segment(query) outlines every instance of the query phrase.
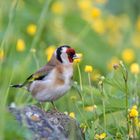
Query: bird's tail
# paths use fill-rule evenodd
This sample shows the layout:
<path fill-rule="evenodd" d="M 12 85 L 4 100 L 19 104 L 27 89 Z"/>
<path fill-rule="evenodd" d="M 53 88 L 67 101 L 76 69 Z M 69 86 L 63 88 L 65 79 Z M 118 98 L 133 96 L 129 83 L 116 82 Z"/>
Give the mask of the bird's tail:
<path fill-rule="evenodd" d="M 17 84 L 15 85 L 10 85 L 10 87 L 19 88 L 21 88 L 25 85 L 23 84 Z"/>

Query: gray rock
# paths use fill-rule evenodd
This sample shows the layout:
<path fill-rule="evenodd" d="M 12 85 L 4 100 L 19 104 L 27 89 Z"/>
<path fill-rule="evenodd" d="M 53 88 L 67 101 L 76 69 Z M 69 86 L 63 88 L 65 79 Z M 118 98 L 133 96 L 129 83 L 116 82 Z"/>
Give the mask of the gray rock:
<path fill-rule="evenodd" d="M 20 108 L 15 107 L 11 107 L 9 108 L 11 113 L 15 116 L 17 121 L 23 126 L 29 129 L 32 133 L 33 140 L 84 140 L 84 134 L 82 134 L 82 132 L 77 121 L 76 120 L 71 118 L 67 115 L 56 110 L 52 110 L 45 112 L 36 106 L 32 106 L 27 106 Z"/>

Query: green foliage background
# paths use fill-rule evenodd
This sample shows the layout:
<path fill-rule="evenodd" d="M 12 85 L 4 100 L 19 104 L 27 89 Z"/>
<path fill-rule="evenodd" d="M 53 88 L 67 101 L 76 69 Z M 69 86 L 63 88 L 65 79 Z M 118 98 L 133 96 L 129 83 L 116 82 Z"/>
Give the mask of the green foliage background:
<path fill-rule="evenodd" d="M 129 93 L 129 108 L 135 104 L 139 107 L 139 81 L 140 83 L 139 75 L 136 76 L 131 73 L 130 68 L 131 64 L 135 62 L 139 64 L 140 60 L 139 52 L 140 46 L 140 21 L 139 17 L 140 9 L 140 1 L 136 0 L 107 0 L 109 1 L 102 0 L 33 0 L 0 0 L 0 51 L 5 54 L 0 56 L 0 139 L 4 140 L 21 139 L 30 139 L 30 136 L 25 128 L 21 129 L 12 116 L 7 111 L 7 107 L 12 101 L 18 106 L 36 103 L 27 92 L 22 89 L 12 89 L 8 86 L 13 83 L 19 83 L 23 81 L 40 67 L 47 63 L 47 57 L 44 51 L 51 45 L 59 46 L 62 45 L 67 44 L 75 48 L 77 52 L 83 54 L 83 58 L 79 65 L 82 76 L 83 88 L 82 94 L 84 101 L 81 100 L 73 88 L 67 95 L 55 102 L 58 109 L 63 112 L 74 112 L 77 120 L 86 127 L 86 139 L 95 139 L 95 134 L 99 134 L 104 132 L 108 135 L 106 139 L 126 139 L 127 133 L 125 111 L 125 99 L 124 82 L 120 71 L 115 71 L 109 67 L 114 61 L 114 57 L 118 60 L 123 60 L 129 73 L 128 85 Z M 101 94 L 101 90 L 98 86 L 99 78 L 93 78 L 97 73 L 106 77 L 104 88 L 104 94 Z M 87 8 L 82 8 L 78 5 L 82 1 L 86 5 L 87 1 L 90 1 L 91 7 L 98 8 L 97 12 L 89 10 L 87 15 Z M 85 65 L 89 65 L 93 66 L 93 73 L 90 75 L 92 87 L 91 88 L 88 82 L 88 74 L 84 70 Z M 31 23 L 37 26 L 37 31 L 32 37 L 26 30 Z M 22 38 L 25 44 L 25 50 L 20 52 L 17 49 L 17 41 Z M 87 111 L 83 108 L 87 106 L 92 106 L 96 105 L 98 109 L 91 111 Z M 77 65 L 75 65 L 75 70 L 74 79 L 79 83 L 79 74 L 77 69 Z M 128 47 L 130 50 L 130 55 L 123 56 L 123 54 Z M 46 104 L 46 109 L 51 107 L 48 102 Z M 139 128 L 137 128 L 137 137 L 139 137 Z M 31 49 L 35 48 L 36 52 L 32 53 Z M 136 101 L 134 97 L 134 93 L 138 97 Z M 128 57 L 130 57 L 130 62 L 126 61 Z M 131 60 L 131 51 L 133 53 L 133 57 Z M 105 119 L 104 117 L 103 110 L 105 109 Z M 106 21 L 111 21 L 111 28 L 109 23 Z M 58 7 L 53 6 L 57 3 Z M 97 23 L 96 26 L 93 24 Z"/>

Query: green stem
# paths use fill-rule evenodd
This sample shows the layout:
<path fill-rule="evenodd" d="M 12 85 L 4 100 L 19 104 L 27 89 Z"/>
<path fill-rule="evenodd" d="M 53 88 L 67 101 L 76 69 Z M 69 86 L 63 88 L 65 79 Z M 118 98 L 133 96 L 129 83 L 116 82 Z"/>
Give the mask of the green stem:
<path fill-rule="evenodd" d="M 81 91 L 83 91 L 82 81 L 81 72 L 78 62 L 77 64 L 78 72 L 79 76 L 79 80 Z"/>
<path fill-rule="evenodd" d="M 138 89 L 137 91 L 138 87 L 138 75 L 136 73 L 135 77 L 134 86 L 134 92 L 135 104 L 138 105 Z"/>
<path fill-rule="evenodd" d="M 82 80 L 81 71 L 79 65 L 79 63 L 77 63 L 77 67 L 79 76 L 79 80 L 80 86 L 81 91 L 83 91 L 83 87 Z M 85 102 L 84 101 L 84 94 L 82 97 L 82 107 L 84 111 Z"/>
<path fill-rule="evenodd" d="M 133 138 L 131 139 L 135 140 L 136 136 L 135 135 L 135 126 L 134 117 L 132 120 L 132 124 L 133 134 Z"/>
<path fill-rule="evenodd" d="M 103 80 L 100 86 L 100 87 L 102 98 L 103 111 L 103 115 L 104 125 L 104 129 L 106 129 L 106 120 L 105 107 L 104 94 L 104 89 Z"/>
<path fill-rule="evenodd" d="M 126 117 L 129 118 L 127 117 L 128 113 L 128 89 L 127 82 L 125 82 L 125 86 L 126 98 Z"/>
<path fill-rule="evenodd" d="M 79 114 L 82 119 L 82 121 L 83 119 L 88 128 L 90 127 L 88 123 L 87 122 L 86 116 L 85 115 L 80 109 L 77 104 L 76 102 L 75 104 L 75 108 L 76 106 L 78 113 L 79 111 Z"/>
<path fill-rule="evenodd" d="M 94 105 L 93 95 L 92 91 L 92 87 L 91 80 L 90 73 L 88 73 L 88 80 L 90 89 L 91 99 Z"/>
<path fill-rule="evenodd" d="M 103 106 L 103 112 L 104 124 L 104 128 L 106 131 L 106 120 L 105 107 L 105 103 L 103 98 L 102 102 Z"/>
<path fill-rule="evenodd" d="M 125 69 L 125 75 L 123 72 L 123 76 L 125 84 L 125 88 L 126 100 L 125 98 L 126 106 L 126 120 L 127 128 L 128 136 L 129 134 L 129 124 L 128 111 L 128 93 L 129 95 L 128 90 L 128 73 Z"/>
<path fill-rule="evenodd" d="M 129 124 L 128 111 L 128 98 L 129 94 L 128 89 L 128 72 L 126 68 L 123 63 L 123 62 L 120 63 L 121 69 L 121 70 L 124 82 L 124 86 L 125 98 L 125 105 L 126 119 L 126 126 L 128 137 L 129 140 L 129 131 L 130 133 Z"/>

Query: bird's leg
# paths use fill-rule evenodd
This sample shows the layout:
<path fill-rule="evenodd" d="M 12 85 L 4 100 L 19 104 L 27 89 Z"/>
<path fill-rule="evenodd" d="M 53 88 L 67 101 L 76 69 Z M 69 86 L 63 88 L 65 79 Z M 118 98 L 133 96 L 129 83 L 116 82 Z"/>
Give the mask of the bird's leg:
<path fill-rule="evenodd" d="M 53 101 L 51 101 L 51 103 L 55 110 L 57 110 L 57 109 Z"/>

